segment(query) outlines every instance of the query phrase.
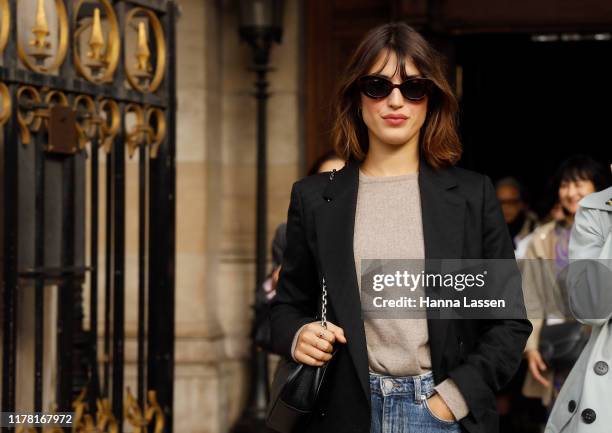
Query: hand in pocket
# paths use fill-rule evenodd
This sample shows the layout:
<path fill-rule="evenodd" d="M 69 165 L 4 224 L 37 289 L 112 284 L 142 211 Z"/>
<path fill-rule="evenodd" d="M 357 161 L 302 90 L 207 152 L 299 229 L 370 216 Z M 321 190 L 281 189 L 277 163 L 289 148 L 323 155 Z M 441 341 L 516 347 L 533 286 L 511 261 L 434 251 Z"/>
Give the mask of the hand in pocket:
<path fill-rule="evenodd" d="M 449 408 L 439 394 L 434 394 L 427 400 L 427 404 L 431 413 L 436 417 L 441 420 L 450 422 L 457 421 Z"/>

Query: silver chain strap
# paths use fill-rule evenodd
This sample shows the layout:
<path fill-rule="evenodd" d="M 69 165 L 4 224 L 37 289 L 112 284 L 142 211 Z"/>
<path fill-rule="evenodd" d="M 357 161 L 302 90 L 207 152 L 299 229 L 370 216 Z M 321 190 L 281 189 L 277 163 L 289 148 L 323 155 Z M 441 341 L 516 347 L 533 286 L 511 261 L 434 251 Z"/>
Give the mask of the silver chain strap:
<path fill-rule="evenodd" d="M 327 292 L 325 279 L 323 276 L 322 283 L 322 294 L 321 315 L 321 326 L 325 329 L 327 329 L 326 311 L 327 299 Z"/>
<path fill-rule="evenodd" d="M 321 316 L 321 326 L 325 329 L 327 329 L 327 321 L 326 316 L 327 308 L 326 310 L 327 302 L 327 290 L 326 286 L 325 277 L 322 277 L 322 293 Z M 336 173 L 336 169 L 333 169 L 328 179 L 332 182 Z"/>

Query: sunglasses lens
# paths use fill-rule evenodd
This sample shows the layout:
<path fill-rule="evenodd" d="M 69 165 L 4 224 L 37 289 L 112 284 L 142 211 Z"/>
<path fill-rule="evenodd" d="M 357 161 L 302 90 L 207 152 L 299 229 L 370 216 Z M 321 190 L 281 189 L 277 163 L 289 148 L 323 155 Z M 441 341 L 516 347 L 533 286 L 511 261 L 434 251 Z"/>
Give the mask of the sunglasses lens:
<path fill-rule="evenodd" d="M 433 84 L 430 80 L 422 78 L 411 78 L 400 85 L 400 90 L 403 96 L 408 100 L 417 101 L 421 100 L 430 93 L 433 87 Z M 377 99 L 388 97 L 394 87 L 391 82 L 385 79 L 371 76 L 368 76 L 361 79 L 360 84 L 362 91 L 366 96 Z"/>
<path fill-rule="evenodd" d="M 431 83 L 429 80 L 416 78 L 407 81 L 402 84 L 400 89 L 404 97 L 410 100 L 420 100 L 424 98 L 431 90 Z"/>
<path fill-rule="evenodd" d="M 362 81 L 362 89 L 364 94 L 372 98 L 383 98 L 389 95 L 391 90 L 390 84 L 387 80 L 376 78 L 368 78 Z"/>

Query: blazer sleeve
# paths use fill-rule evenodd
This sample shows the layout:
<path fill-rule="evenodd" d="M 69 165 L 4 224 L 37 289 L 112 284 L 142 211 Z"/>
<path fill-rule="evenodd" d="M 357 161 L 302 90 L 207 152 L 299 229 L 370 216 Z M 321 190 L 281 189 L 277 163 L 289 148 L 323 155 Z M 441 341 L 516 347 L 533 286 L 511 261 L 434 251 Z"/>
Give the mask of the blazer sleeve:
<path fill-rule="evenodd" d="M 466 356 L 465 361 L 449 372 L 449 376 L 454 380 L 467 402 L 471 412 L 477 413 L 488 409 L 494 393 L 507 384 L 517 370 L 521 360 L 524 347 L 532 327 L 526 317 L 518 267 L 514 260 L 503 260 L 508 265 L 512 280 L 517 282 L 511 286 L 512 293 L 504 292 L 506 296 L 512 296 L 522 313 L 519 318 L 502 318 L 477 321 L 481 330 L 478 342 Z M 485 176 L 483 187 L 482 228 L 482 245 L 483 259 L 514 259 L 513 245 L 490 179 Z"/>
<path fill-rule="evenodd" d="M 272 345 L 273 351 L 292 360 L 291 348 L 295 334 L 304 324 L 315 321 L 318 291 L 318 281 L 315 261 L 307 242 L 307 232 L 304 205 L 299 189 L 300 182 L 295 182 L 292 187 L 286 230 L 287 242 L 283 257 L 275 296 L 271 303 Z"/>

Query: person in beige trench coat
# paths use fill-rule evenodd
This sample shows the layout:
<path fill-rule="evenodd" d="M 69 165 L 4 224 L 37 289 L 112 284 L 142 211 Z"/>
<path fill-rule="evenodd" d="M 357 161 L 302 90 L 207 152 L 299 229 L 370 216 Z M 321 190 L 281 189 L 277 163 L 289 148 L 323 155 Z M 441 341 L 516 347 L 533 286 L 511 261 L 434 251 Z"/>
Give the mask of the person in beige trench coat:
<path fill-rule="evenodd" d="M 557 221 L 552 221 L 535 230 L 524 260 L 519 263 L 522 273 L 525 300 L 528 316 L 533 326 L 533 330 L 527 342 L 525 350 L 526 357 L 529 359 L 530 352 L 535 352 L 539 355 L 538 350 L 541 332 L 546 316 L 561 317 L 571 316 L 570 311 L 562 308 L 555 300 L 562 299 L 564 287 L 559 284 L 554 264 L 555 248 L 558 240 L 557 229 L 561 223 Z M 552 400 L 553 388 L 550 384 L 552 383 L 554 372 L 551 368 L 546 367 L 539 372 L 539 378 L 528 369 L 522 391 L 526 397 L 541 399 L 543 405 L 547 407 Z M 542 384 L 542 380 L 546 381 L 549 385 Z"/>
<path fill-rule="evenodd" d="M 609 171 L 599 162 L 588 156 L 576 155 L 565 160 L 557 170 L 554 182 L 564 219 L 546 224 L 535 231 L 528 247 L 525 259 L 519 262 L 523 278 L 523 287 L 526 307 L 533 329 L 525 348 L 528 370 L 522 390 L 525 396 L 541 399 L 544 406 L 550 409 L 564 381 L 569 373 L 569 369 L 554 370 L 545 363 L 539 350 L 540 336 L 543 326 L 575 320 L 569 308 L 566 278 L 568 263 L 568 247 L 571 230 L 580 200 L 592 193 L 608 187 L 611 183 Z"/>
<path fill-rule="evenodd" d="M 568 377 L 559 394 L 546 427 L 545 433 L 602 433 L 610 431 L 612 422 L 612 351 L 612 187 L 587 196 L 580 203 L 580 208 L 577 213 L 569 245 L 570 265 L 568 276 L 569 306 L 576 318 L 581 322 L 593 326 L 589 341 Z"/>

